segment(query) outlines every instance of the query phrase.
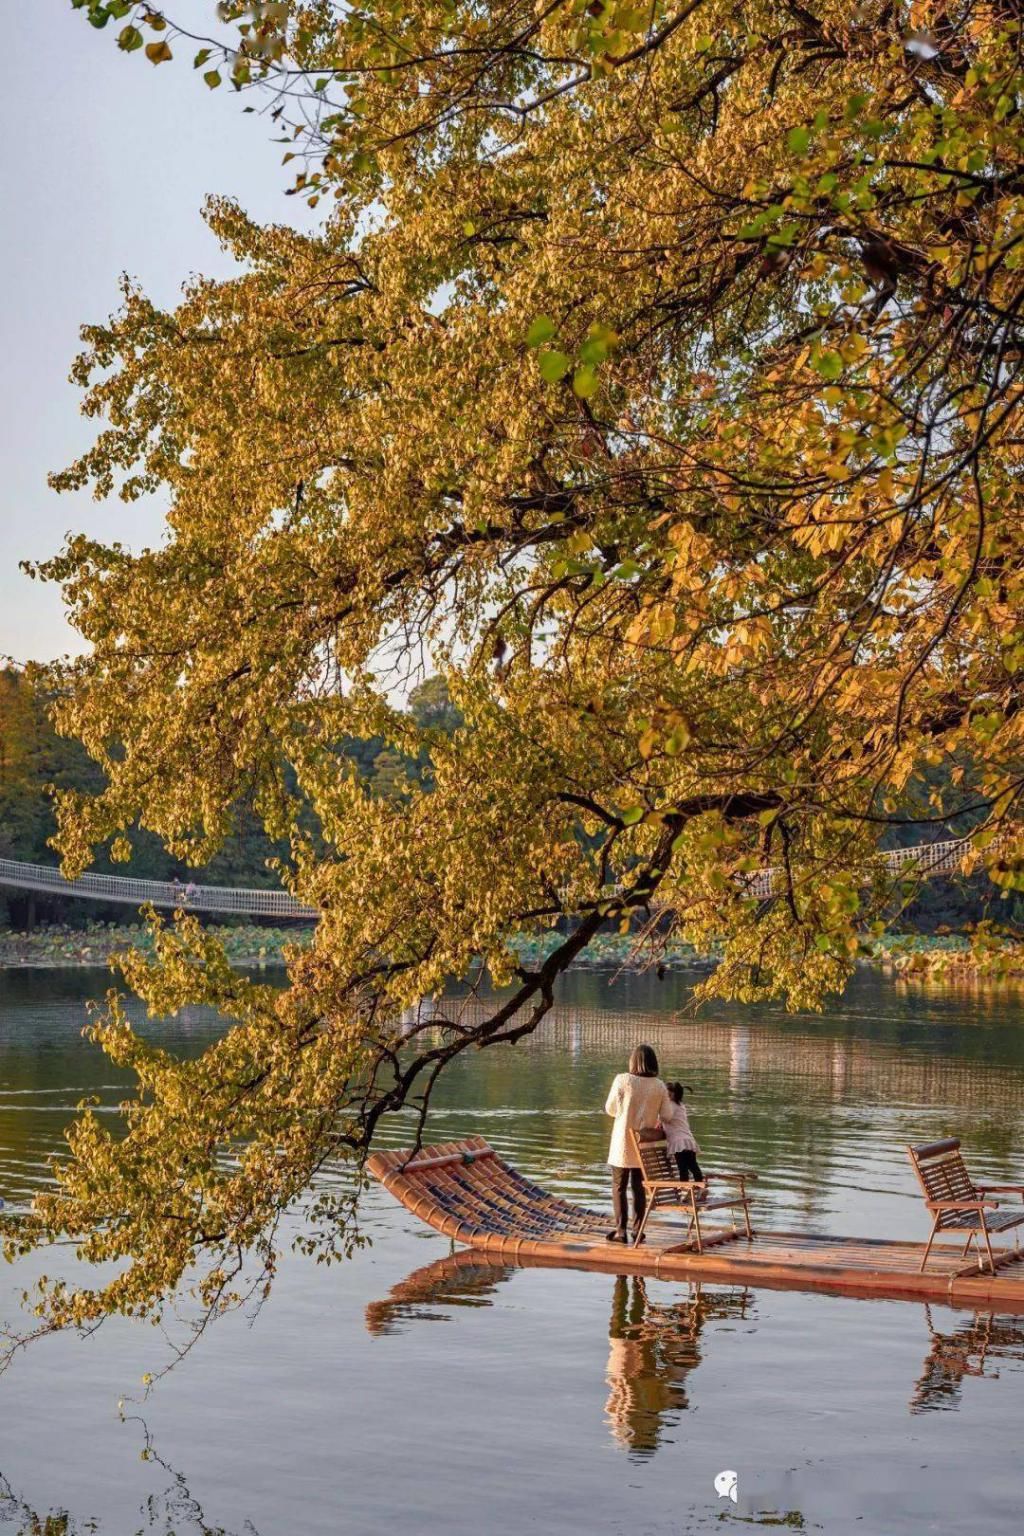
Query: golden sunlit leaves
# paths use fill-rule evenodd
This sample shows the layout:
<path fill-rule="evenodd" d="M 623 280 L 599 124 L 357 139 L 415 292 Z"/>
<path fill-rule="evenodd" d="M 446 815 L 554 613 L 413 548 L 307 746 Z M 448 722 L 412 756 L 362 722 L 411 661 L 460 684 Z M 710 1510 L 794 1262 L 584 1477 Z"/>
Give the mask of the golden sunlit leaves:
<path fill-rule="evenodd" d="M 220 1049 L 194 1063 L 171 1062 L 135 1039 L 113 1003 L 98 1038 L 146 1087 L 129 1111 L 127 1151 L 86 1115 L 38 1233 L 68 1231 L 97 1257 L 132 1257 L 125 1282 L 74 1303 L 82 1316 L 148 1308 L 208 1252 L 204 1297 L 217 1303 L 228 1239 L 254 1243 L 339 1137 L 351 1154 L 446 1061 L 429 1041 L 404 1042 L 418 1069 L 406 1083 L 393 1050 L 401 1010 L 479 964 L 520 991 L 510 1016 L 457 1036 L 453 1051 L 534 1025 L 580 935 L 664 904 L 682 937 L 721 956 L 702 993 L 812 1007 L 848 976 L 866 931 L 905 900 L 873 863 L 880 838 L 970 832 L 1007 893 L 1018 889 L 1019 795 L 1024 782 L 1024 519 L 1020 473 L 1024 218 L 1018 20 L 969 3 L 954 42 L 942 6 L 827 0 L 809 10 L 705 0 L 691 10 L 617 5 L 323 4 L 224 8 L 234 47 L 209 39 L 194 60 L 207 85 L 273 90 L 279 61 L 292 72 L 279 123 L 293 192 L 332 210 L 313 233 L 258 225 L 227 199 L 210 204 L 209 223 L 237 269 L 228 281 L 193 280 L 170 312 L 128 284 L 116 317 L 87 327 L 74 374 L 98 437 L 56 486 L 168 499 L 168 539 L 140 554 L 77 536 L 42 572 L 60 584 L 86 647 L 56 678 L 61 728 L 81 738 L 108 780 L 101 795 L 60 800 L 60 852 L 72 871 L 139 821 L 185 860 L 215 851 L 240 800 L 252 804 L 282 848 L 281 877 L 323 914 L 313 951 L 295 959 L 281 1000 L 241 986 L 199 933 L 161 934 L 158 966 L 128 973 L 155 1011 L 206 1001 L 234 1021 Z M 442 669 L 463 725 L 448 737 L 415 726 L 395 702 L 422 667 Z M 390 794 L 372 795 L 338 747 L 357 736 L 394 755 Z M 545 971 L 522 968 L 511 941 L 518 930 L 559 935 Z M 403 778 L 401 754 L 430 766 L 421 783 Z M 912 33 L 939 39 L 929 57 L 903 44 Z M 179 36 L 170 15 L 148 54 Z"/>

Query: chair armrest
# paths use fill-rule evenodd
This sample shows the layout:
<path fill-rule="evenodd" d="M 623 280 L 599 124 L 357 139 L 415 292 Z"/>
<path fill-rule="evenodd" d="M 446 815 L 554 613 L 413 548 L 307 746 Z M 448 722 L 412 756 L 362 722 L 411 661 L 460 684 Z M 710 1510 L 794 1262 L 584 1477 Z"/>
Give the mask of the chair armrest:
<path fill-rule="evenodd" d="M 961 1201 L 927 1201 L 926 1205 L 929 1210 L 936 1211 L 958 1210 L 967 1211 L 980 1211 L 986 1209 L 996 1209 L 1000 1206 L 998 1201 L 973 1200 L 963 1200 Z"/>
<path fill-rule="evenodd" d="M 754 1173 L 745 1172 L 741 1173 L 711 1171 L 705 1171 L 704 1179 L 716 1179 L 737 1182 L 756 1182 L 759 1176 Z"/>
<path fill-rule="evenodd" d="M 663 1188 L 687 1190 L 703 1188 L 703 1181 L 689 1181 L 677 1179 L 654 1179 L 644 1181 L 645 1188 L 649 1190 Z"/>
<path fill-rule="evenodd" d="M 1024 1185 L 1020 1184 L 1009 1184 L 1003 1185 L 995 1185 L 975 1186 L 980 1194 L 997 1193 L 1016 1193 L 1024 1196 Z"/>

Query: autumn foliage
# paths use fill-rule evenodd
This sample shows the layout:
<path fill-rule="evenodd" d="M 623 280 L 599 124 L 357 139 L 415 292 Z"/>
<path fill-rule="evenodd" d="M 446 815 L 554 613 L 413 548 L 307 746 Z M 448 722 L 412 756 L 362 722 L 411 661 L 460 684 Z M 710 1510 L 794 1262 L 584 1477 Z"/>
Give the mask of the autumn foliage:
<path fill-rule="evenodd" d="M 54 483 L 168 495 L 168 542 L 140 556 L 75 538 L 49 566 L 91 651 L 62 675 L 61 727 L 81 737 L 108 777 L 103 794 L 62 804 L 61 853 L 76 870 L 103 839 L 140 820 L 182 857 L 207 858 L 245 798 L 292 850 L 281 876 L 323 913 L 314 952 L 294 962 L 284 996 L 239 984 L 191 931 L 163 936 L 165 965 L 128 970 L 155 1008 L 212 1000 L 240 1021 L 199 1063 L 173 1063 L 135 1041 L 115 1010 L 100 1035 L 146 1086 L 120 1145 L 87 1118 L 59 1194 L 39 1202 L 39 1232 L 83 1234 L 90 1256 L 132 1260 L 117 1287 L 50 1299 L 58 1321 L 151 1306 L 208 1250 L 207 1298 L 222 1296 L 227 1253 L 263 1240 L 279 1208 L 307 1187 L 329 1148 L 361 1156 L 382 1114 L 423 1097 L 450 1056 L 533 1028 L 574 954 L 598 928 L 669 909 L 682 937 L 723 951 L 705 992 L 812 1006 L 846 978 L 866 931 L 892 896 L 871 858 L 892 823 L 973 828 L 972 861 L 1008 890 L 1020 886 L 1024 576 L 1021 419 L 1024 185 L 1020 14 L 1014 4 L 695 0 L 683 3 L 372 4 L 226 5 L 207 40 L 125 5 L 125 24 L 266 110 L 283 140 L 291 191 L 324 210 L 316 234 L 256 225 L 232 202 L 211 203 L 208 219 L 239 265 L 231 281 L 194 280 L 172 313 L 127 284 L 120 314 L 87 330 L 75 376 L 100 427 L 95 446 Z M 485 1023 L 397 1043 L 397 1015 L 482 959 L 506 991 Z M 431 781 L 382 799 L 341 771 L 334 745 L 344 736 L 382 735 L 411 757 L 431 753 Z M 424 666 L 441 669 L 464 723 L 452 734 L 415 726 L 398 704 Z M 564 938 L 542 967 L 520 968 L 508 945 L 513 932 L 555 925 Z M 768 901 L 749 882 L 766 863 L 783 871 Z"/>

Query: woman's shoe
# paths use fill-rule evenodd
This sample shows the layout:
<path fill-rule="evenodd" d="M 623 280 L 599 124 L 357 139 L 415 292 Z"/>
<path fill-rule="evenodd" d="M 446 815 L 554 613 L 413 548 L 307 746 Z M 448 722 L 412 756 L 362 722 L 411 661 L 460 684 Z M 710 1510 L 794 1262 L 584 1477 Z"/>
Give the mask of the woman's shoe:
<path fill-rule="evenodd" d="M 627 1241 L 626 1232 L 617 1229 L 607 1233 L 606 1237 L 607 1241 L 625 1244 Z"/>
<path fill-rule="evenodd" d="M 642 1232 L 634 1236 L 633 1241 L 633 1246 L 638 1246 L 642 1244 L 646 1241 L 646 1235 Z"/>

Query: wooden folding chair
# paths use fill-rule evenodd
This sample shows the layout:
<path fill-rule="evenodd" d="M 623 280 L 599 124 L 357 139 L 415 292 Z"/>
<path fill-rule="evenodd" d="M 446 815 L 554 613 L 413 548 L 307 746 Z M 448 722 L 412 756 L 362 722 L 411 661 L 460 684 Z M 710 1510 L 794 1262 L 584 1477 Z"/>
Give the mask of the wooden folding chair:
<path fill-rule="evenodd" d="M 908 1147 L 908 1154 L 924 1195 L 927 1208 L 933 1215 L 932 1229 L 921 1261 L 920 1272 L 924 1271 L 932 1248 L 940 1234 L 945 1232 L 968 1233 L 961 1253 L 964 1259 L 974 1243 L 979 1269 L 984 1269 L 986 1254 L 990 1271 L 995 1274 L 998 1262 L 1008 1262 L 1015 1254 L 1005 1254 L 997 1261 L 991 1242 L 991 1235 L 1024 1225 L 1024 1184 L 976 1186 L 965 1165 L 959 1139 L 951 1138 L 928 1144 Z M 1021 1195 L 1022 1209 L 999 1211 L 1000 1202 L 988 1198 L 992 1193 Z M 1015 1243 L 1019 1248 L 1019 1234 L 1015 1233 Z M 979 1240 L 984 1239 L 985 1254 Z"/>
<path fill-rule="evenodd" d="M 631 1143 L 640 1163 L 646 1198 L 646 1208 L 634 1241 L 635 1246 L 641 1242 L 648 1219 L 655 1210 L 677 1209 L 685 1212 L 688 1218 L 686 1242 L 695 1237 L 697 1253 L 703 1252 L 706 1238 L 701 1219 L 707 1213 L 720 1210 L 733 1211 L 731 1229 L 727 1231 L 719 1227 L 707 1234 L 707 1241 L 719 1242 L 741 1236 L 735 1213 L 742 1209 L 745 1234 L 749 1241 L 753 1238 L 746 1184 L 755 1175 L 705 1172 L 703 1181 L 689 1181 L 681 1179 L 663 1138 L 643 1139 L 651 1134 L 629 1129 Z M 729 1182 L 739 1186 L 736 1194 L 710 1196 L 707 1188 L 711 1181 Z"/>

